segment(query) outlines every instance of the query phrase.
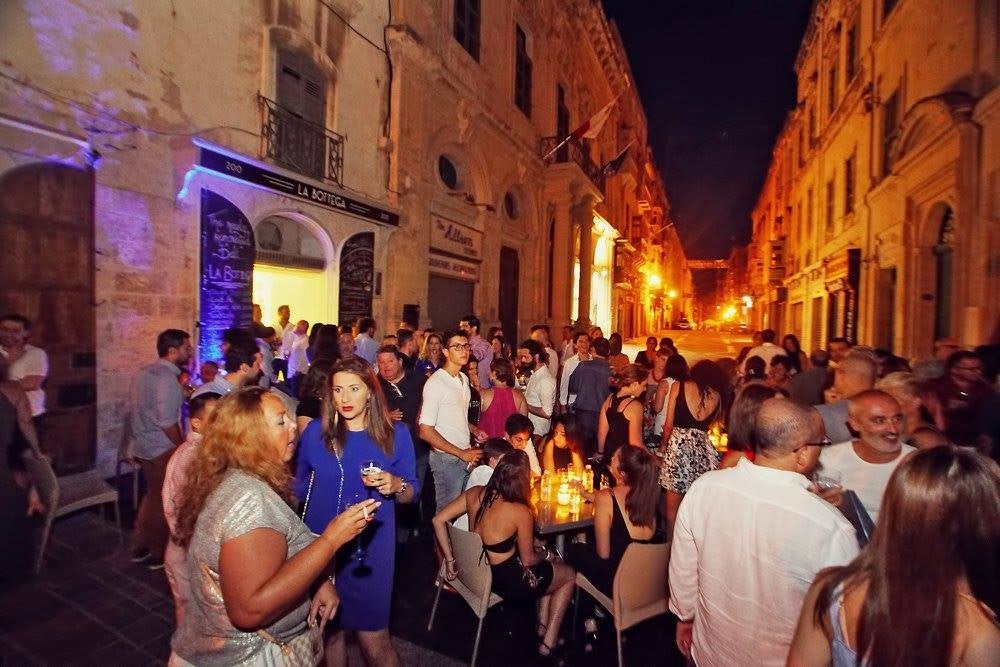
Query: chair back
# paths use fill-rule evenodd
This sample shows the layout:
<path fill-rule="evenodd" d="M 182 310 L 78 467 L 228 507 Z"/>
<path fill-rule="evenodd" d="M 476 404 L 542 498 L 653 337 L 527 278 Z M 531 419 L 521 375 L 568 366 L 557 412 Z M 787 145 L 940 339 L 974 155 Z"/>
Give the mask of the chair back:
<path fill-rule="evenodd" d="M 130 462 L 134 461 L 135 441 L 132 425 L 132 409 L 130 404 L 125 411 L 122 422 L 122 434 L 118 444 L 118 449 L 117 454 L 119 462 L 124 461 Z"/>
<path fill-rule="evenodd" d="M 46 508 L 46 521 L 50 522 L 57 510 L 60 498 L 60 489 L 58 481 L 51 465 L 46 459 L 37 457 L 30 451 L 24 454 L 23 459 L 25 466 L 40 497 Z"/>
<path fill-rule="evenodd" d="M 450 524 L 447 526 L 458 571 L 458 578 L 450 583 L 467 601 L 479 618 L 483 618 L 490 607 L 492 580 L 492 572 L 489 564 L 483 553 L 483 542 L 478 534 L 460 529 Z"/>
<path fill-rule="evenodd" d="M 631 543 L 627 548 L 617 569 L 613 584 L 614 613 L 616 628 L 623 630 L 647 619 L 668 611 L 668 597 L 667 578 L 670 549 L 670 543 L 654 544 Z"/>

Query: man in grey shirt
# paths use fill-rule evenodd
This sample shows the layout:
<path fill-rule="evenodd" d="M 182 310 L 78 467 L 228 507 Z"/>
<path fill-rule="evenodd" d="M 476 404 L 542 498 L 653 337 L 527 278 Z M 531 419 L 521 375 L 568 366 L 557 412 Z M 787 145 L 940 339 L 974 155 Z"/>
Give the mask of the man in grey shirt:
<path fill-rule="evenodd" d="M 877 367 L 875 361 L 863 354 L 855 352 L 849 352 L 834 370 L 834 391 L 840 399 L 833 403 L 816 406 L 823 418 L 828 439 L 835 444 L 852 440 L 853 436 L 848 426 L 849 399 L 858 394 L 873 388 L 877 375 Z"/>
<path fill-rule="evenodd" d="M 808 405 L 815 405 L 823 403 L 823 386 L 827 379 L 828 373 L 828 355 L 825 349 L 816 349 L 810 355 L 811 368 L 798 373 L 791 378 L 789 387 L 790 397 L 802 403 Z"/>
<path fill-rule="evenodd" d="M 178 377 L 190 358 L 192 350 L 189 334 L 182 330 L 168 329 L 159 334 L 157 340 L 158 361 L 141 369 L 132 383 L 130 420 L 131 432 L 134 442 L 134 456 L 139 462 L 146 480 L 147 491 L 141 502 L 135 524 L 132 558 L 134 563 L 150 560 L 149 569 L 161 569 L 169 531 L 164 515 L 161 495 L 167 464 L 176 447 L 184 441 L 179 419 L 183 398 L 182 389 Z"/>

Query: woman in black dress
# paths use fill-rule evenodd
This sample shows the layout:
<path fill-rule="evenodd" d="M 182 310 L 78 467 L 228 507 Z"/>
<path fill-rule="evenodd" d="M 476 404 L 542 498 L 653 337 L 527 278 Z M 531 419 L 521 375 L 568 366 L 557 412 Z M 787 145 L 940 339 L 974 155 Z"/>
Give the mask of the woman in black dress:
<path fill-rule="evenodd" d="M 594 518 L 595 544 L 573 543 L 567 555 L 567 561 L 610 598 L 615 574 L 627 547 L 634 542 L 645 544 L 663 542 L 665 538 L 665 518 L 663 514 L 663 495 L 658 481 L 660 461 L 645 448 L 623 447 L 617 450 L 611 460 L 610 470 L 616 482 L 614 487 L 597 491 L 595 495 Z"/>

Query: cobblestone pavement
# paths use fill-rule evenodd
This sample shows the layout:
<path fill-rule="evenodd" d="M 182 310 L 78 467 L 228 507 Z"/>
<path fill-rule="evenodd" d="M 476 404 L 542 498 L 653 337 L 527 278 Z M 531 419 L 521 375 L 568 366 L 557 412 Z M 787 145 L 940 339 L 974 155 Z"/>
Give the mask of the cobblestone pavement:
<path fill-rule="evenodd" d="M 126 548 L 121 547 L 115 527 L 95 513 L 85 512 L 55 522 L 42 573 L 14 589 L 0 591 L 0 665 L 112 665 L 124 667 L 134 665 L 165 665 L 170 651 L 169 642 L 174 628 L 172 599 L 163 571 L 151 571 L 142 564 L 131 563 Z M 457 665 L 461 663 L 401 639 L 393 638 L 405 665 Z M 351 664 L 364 664 L 354 646 Z"/>

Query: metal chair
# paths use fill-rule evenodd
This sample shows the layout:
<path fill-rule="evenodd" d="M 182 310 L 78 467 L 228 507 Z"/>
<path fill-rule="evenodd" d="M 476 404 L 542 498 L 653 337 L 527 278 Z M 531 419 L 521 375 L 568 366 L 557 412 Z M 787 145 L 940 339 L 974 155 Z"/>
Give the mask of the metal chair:
<path fill-rule="evenodd" d="M 655 544 L 633 543 L 627 547 L 614 577 L 611 600 L 582 574 L 578 573 L 576 579 L 577 588 L 574 615 L 579 607 L 579 593 L 582 588 L 613 616 L 617 638 L 618 666 L 623 667 L 622 638 L 623 631 L 643 621 L 668 611 L 667 575 L 671 543 Z"/>
<path fill-rule="evenodd" d="M 465 531 L 450 524 L 447 526 L 458 571 L 457 579 L 448 582 L 459 593 L 479 619 L 474 644 L 470 666 L 475 667 L 484 619 L 490 608 L 502 602 L 502 598 L 491 592 L 492 574 L 489 563 L 483 557 L 483 542 L 477 533 Z M 436 582 L 437 589 L 427 628 L 429 632 L 432 628 L 442 589 L 445 582 L 446 565 L 442 563 Z"/>
<path fill-rule="evenodd" d="M 124 543 L 120 516 L 118 491 L 111 486 L 94 470 L 57 478 L 49 462 L 45 459 L 28 454 L 24 458 L 24 462 L 42 501 L 46 507 L 41 538 L 34 566 L 34 572 L 39 574 L 43 562 L 44 554 L 55 519 L 85 508 L 113 503 L 120 542 Z"/>

